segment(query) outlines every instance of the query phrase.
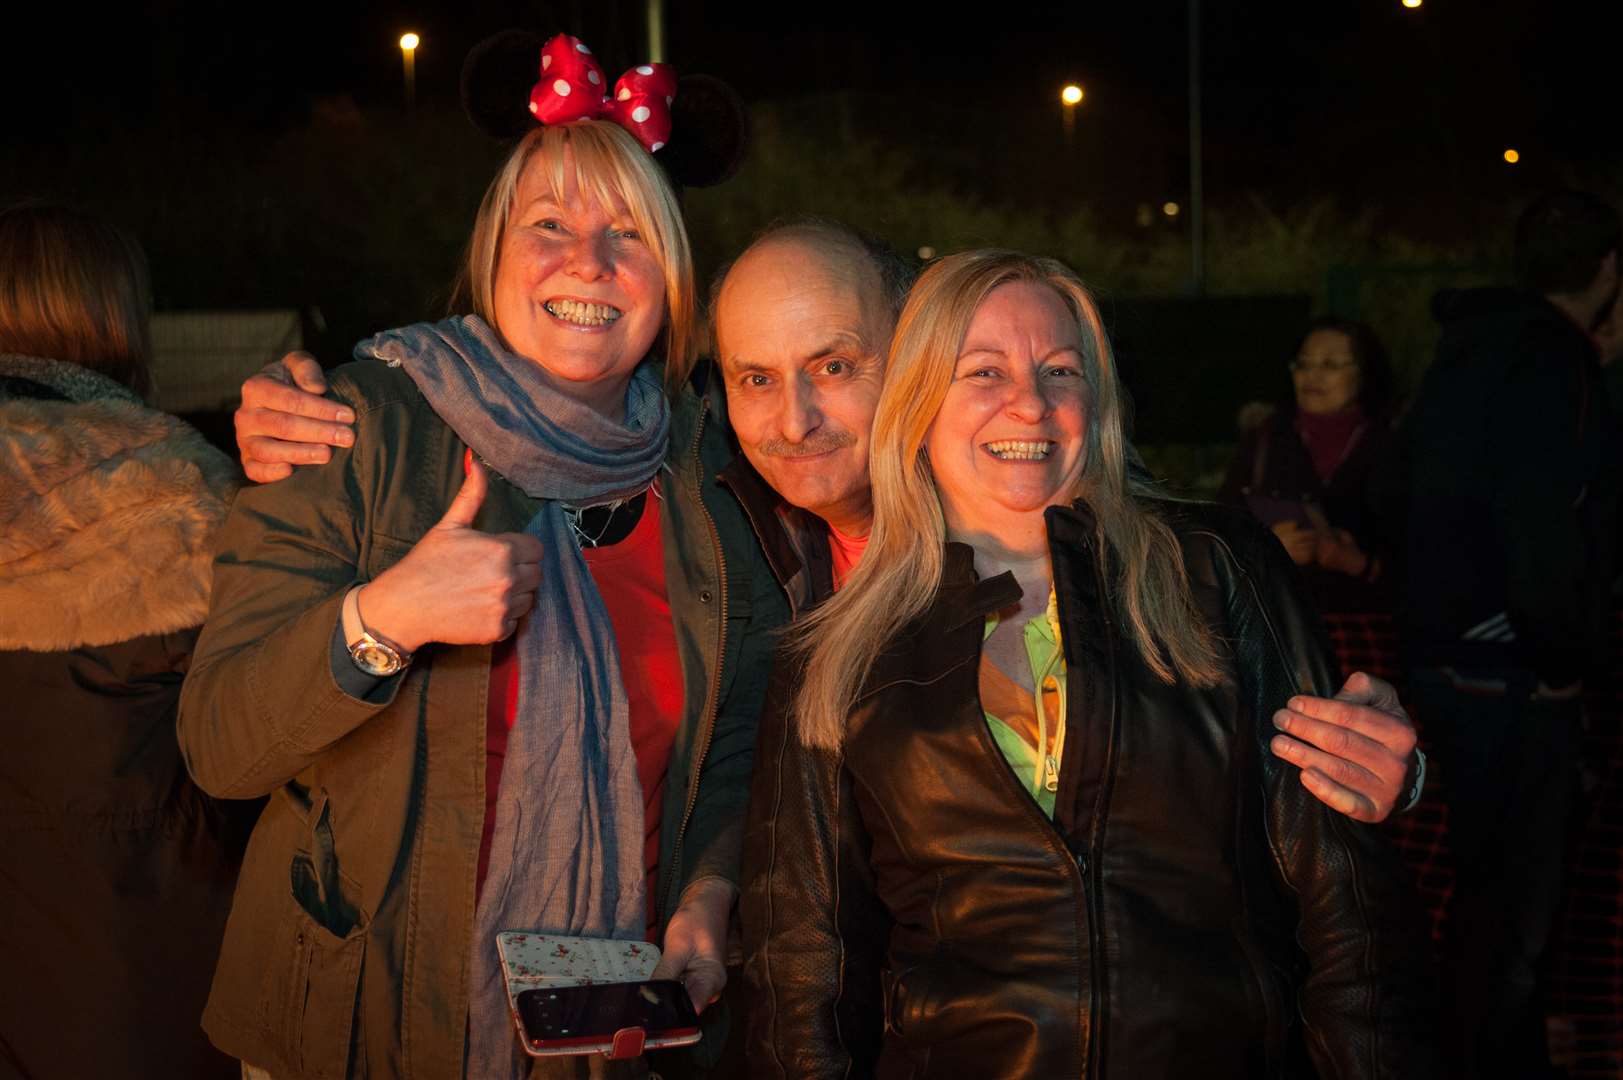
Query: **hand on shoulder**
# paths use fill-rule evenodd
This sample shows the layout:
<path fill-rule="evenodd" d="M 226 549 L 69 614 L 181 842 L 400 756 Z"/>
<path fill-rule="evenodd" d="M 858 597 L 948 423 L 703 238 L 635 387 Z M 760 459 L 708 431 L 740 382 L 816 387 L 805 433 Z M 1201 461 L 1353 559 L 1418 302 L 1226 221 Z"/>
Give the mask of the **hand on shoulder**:
<path fill-rule="evenodd" d="M 1300 767 L 1302 784 L 1322 802 L 1348 816 L 1364 822 L 1382 822 L 1398 807 L 1416 768 L 1417 735 L 1392 685 L 1361 672 L 1353 673 L 1333 700 L 1300 694 L 1275 713 L 1274 724 L 1282 732 L 1271 743 L 1274 754 Z"/>
<path fill-rule="evenodd" d="M 250 479 L 265 484 L 291 476 L 295 464 L 325 464 L 331 457 L 330 446 L 346 447 L 354 444 L 354 411 L 348 406 L 323 396 L 328 387 L 319 362 L 309 353 L 299 351 L 288 354 L 245 381 L 241 390 L 242 400 L 233 418 L 243 470 Z"/>

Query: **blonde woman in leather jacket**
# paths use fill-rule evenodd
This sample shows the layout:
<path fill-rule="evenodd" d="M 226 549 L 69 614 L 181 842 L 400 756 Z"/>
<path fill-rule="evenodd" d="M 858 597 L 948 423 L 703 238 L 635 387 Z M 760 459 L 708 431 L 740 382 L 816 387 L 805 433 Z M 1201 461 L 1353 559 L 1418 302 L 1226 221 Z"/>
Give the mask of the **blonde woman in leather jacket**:
<path fill-rule="evenodd" d="M 1271 715 L 1296 693 L 1332 693 L 1331 667 L 1285 554 L 1261 529 L 1229 510 L 1166 501 L 1128 477 L 1117 380 L 1095 306 L 1073 273 L 1054 261 L 985 250 L 945 258 L 925 272 L 901 315 L 872 440 L 875 521 L 868 553 L 850 581 L 793 639 L 763 718 L 746 845 L 744 912 L 748 974 L 756 1005 L 749 1041 L 753 1076 L 1158 1077 L 1410 1076 L 1433 1073 L 1426 943 L 1396 861 L 1377 832 L 1323 807 L 1268 748 Z"/>

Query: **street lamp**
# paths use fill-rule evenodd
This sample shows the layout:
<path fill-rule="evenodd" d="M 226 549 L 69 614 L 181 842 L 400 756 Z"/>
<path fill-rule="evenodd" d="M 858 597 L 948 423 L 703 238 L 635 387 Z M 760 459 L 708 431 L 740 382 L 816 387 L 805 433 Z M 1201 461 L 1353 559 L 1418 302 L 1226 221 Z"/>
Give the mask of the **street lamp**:
<path fill-rule="evenodd" d="M 1503 159 L 1507 164 L 1514 165 L 1518 163 L 1520 159 L 1519 152 L 1513 148 L 1507 148 L 1503 154 Z"/>
<path fill-rule="evenodd" d="M 408 109 L 414 108 L 415 96 L 415 67 L 414 62 L 415 52 L 420 42 L 420 36 L 414 32 L 406 32 L 399 40 L 399 46 L 402 51 L 405 96 Z"/>
<path fill-rule="evenodd" d="M 1422 7 L 1423 0 L 1402 0 L 1402 3 L 1405 8 L 1412 9 L 1416 9 Z"/>
<path fill-rule="evenodd" d="M 1075 109 L 1082 102 L 1085 95 L 1082 86 L 1072 83 L 1063 87 L 1060 93 L 1060 99 L 1062 103 L 1062 120 L 1065 143 L 1068 150 L 1074 145 Z"/>

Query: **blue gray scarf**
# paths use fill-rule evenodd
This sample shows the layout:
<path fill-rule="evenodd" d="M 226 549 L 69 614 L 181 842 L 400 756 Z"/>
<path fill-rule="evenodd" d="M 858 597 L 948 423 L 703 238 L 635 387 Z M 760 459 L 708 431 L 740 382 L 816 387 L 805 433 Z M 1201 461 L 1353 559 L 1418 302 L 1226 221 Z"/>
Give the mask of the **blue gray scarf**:
<path fill-rule="evenodd" d="M 545 546 L 534 610 L 518 624 L 516 650 L 520 673 L 516 716 L 503 765 L 489 865 L 475 916 L 470 1004 L 469 1078 L 519 1076 L 528 1068 L 512 1026 L 494 939 L 499 930 L 522 929 L 582 936 L 641 939 L 645 923 L 642 795 L 629 729 L 629 710 L 611 623 L 565 514 L 564 504 L 589 505 L 631 496 L 647 487 L 666 455 L 671 415 L 657 376 L 646 363 L 633 375 L 620 424 L 548 387 L 534 362 L 511 353 L 483 320 L 469 316 L 385 332 L 356 347 L 356 355 L 403 366 L 437 414 L 488 466 L 544 504 L 525 530 Z"/>

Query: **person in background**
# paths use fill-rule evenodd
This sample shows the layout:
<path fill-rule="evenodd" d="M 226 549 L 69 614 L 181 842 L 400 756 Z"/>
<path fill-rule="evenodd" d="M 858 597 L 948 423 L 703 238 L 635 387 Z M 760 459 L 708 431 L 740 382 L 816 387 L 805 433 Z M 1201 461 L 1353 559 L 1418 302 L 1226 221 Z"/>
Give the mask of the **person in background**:
<path fill-rule="evenodd" d="M 133 238 L 101 220 L 57 205 L 25 204 L 0 209 L 0 689 L 0 851 L 0 952 L 7 970 L 0 991 L 0 1072 L 36 1079 L 93 1077 L 233 1077 L 237 1063 L 211 1048 L 199 1024 L 253 807 L 227 809 L 201 792 L 186 774 L 175 732 L 176 706 L 211 592 L 211 544 L 240 479 L 233 463 L 182 422 L 143 403 L 151 390 L 150 291 L 146 259 Z"/>
<path fill-rule="evenodd" d="M 1596 345 L 1598 360 L 1602 370 L 1601 382 L 1613 413 L 1623 419 L 1623 363 L 1618 362 L 1623 356 L 1623 289 L 1620 289 L 1610 311 L 1601 319 L 1592 336 Z M 1611 588 L 1614 604 L 1623 602 L 1623 529 L 1619 529 L 1615 538 L 1611 570 L 1613 575 Z"/>
<path fill-rule="evenodd" d="M 1448 914 L 1447 972 L 1449 1053 L 1459 1077 L 1539 1077 L 1550 1071 L 1537 975 L 1560 902 L 1569 811 L 1574 789 L 1584 677 L 1604 669 L 1620 481 L 1618 421 L 1603 392 L 1594 333 L 1614 308 L 1623 230 L 1616 208 L 1590 194 L 1563 190 L 1532 203 L 1517 221 L 1513 251 L 1516 287 L 1442 292 L 1432 302 L 1443 333 L 1404 427 L 1409 533 L 1404 636 L 1415 702 L 1446 765 L 1450 841 L 1457 875 Z"/>
<path fill-rule="evenodd" d="M 1597 326 L 1593 335 L 1596 345 L 1599 363 L 1603 370 L 1603 382 L 1613 411 L 1623 417 L 1623 365 L 1617 362 L 1623 355 L 1623 289 L 1619 294 L 1610 311 Z"/>
<path fill-rule="evenodd" d="M 1331 690 L 1329 661 L 1279 545 L 1239 513 L 1165 498 L 1129 470 L 1121 390 L 1096 306 L 1078 279 L 1058 262 L 1003 251 L 972 251 L 943 257 L 923 273 L 902 310 L 870 436 L 873 519 L 866 552 L 840 591 L 792 630 L 763 715 L 745 850 L 743 917 L 752 1013 L 748 1046 L 752 1078 L 1198 1076 L 1434 1076 L 1428 946 L 1404 873 L 1378 830 L 1349 821 L 1313 798 L 1269 748 L 1273 715 L 1292 694 Z"/>
<path fill-rule="evenodd" d="M 1289 364 L 1295 401 L 1257 418 L 1243 434 L 1219 496 L 1222 500 L 1245 508 L 1273 531 L 1304 575 L 1310 596 L 1321 612 L 1391 611 L 1394 599 L 1394 528 L 1389 498 L 1383 494 L 1395 464 L 1394 377 L 1385 348 L 1367 323 L 1326 316 L 1312 321 Z"/>

